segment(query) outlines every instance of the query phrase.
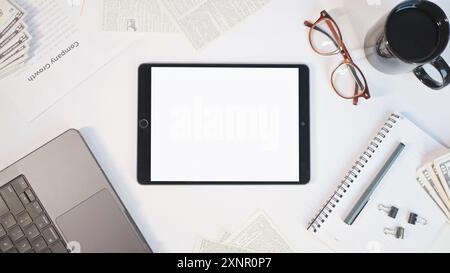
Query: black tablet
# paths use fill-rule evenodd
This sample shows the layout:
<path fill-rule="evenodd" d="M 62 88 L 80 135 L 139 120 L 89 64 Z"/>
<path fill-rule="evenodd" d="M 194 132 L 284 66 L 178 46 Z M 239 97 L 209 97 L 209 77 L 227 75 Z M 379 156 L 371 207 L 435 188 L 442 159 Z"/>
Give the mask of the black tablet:
<path fill-rule="evenodd" d="M 275 185 L 306 184 L 310 179 L 309 70 L 305 65 L 216 64 L 144 64 L 139 67 L 138 80 L 138 117 L 137 178 L 141 184 L 154 185 L 209 184 L 271 184 Z"/>

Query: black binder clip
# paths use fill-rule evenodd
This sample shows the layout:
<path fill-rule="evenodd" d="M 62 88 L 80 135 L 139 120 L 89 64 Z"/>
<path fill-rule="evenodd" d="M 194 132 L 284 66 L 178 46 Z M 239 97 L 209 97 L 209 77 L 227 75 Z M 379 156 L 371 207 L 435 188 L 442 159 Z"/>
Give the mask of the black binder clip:
<path fill-rule="evenodd" d="M 408 222 L 409 224 L 414 225 L 418 224 L 425 225 L 427 224 L 427 220 L 423 218 L 418 216 L 418 214 L 414 213 L 410 213 L 409 215 Z"/>
<path fill-rule="evenodd" d="M 384 229 L 384 233 L 387 235 L 394 235 L 396 239 L 404 239 L 405 229 L 402 227 L 398 227 L 394 229 L 386 228 Z"/>
<path fill-rule="evenodd" d="M 381 212 L 382 211 L 386 212 L 388 216 L 394 219 L 396 218 L 399 210 L 397 207 L 393 206 L 391 207 L 380 204 L 379 206 L 378 204 L 378 208 Z"/>

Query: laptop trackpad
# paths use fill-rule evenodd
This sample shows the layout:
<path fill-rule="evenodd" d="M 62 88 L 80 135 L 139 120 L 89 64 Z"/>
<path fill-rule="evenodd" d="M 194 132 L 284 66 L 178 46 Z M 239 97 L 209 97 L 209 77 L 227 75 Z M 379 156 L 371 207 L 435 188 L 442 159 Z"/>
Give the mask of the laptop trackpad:
<path fill-rule="evenodd" d="M 135 231 L 133 226 L 129 222 L 126 215 L 120 208 L 109 192 L 106 189 L 99 192 L 56 219 L 57 224 L 61 230 L 68 242 L 78 242 L 83 253 L 100 252 L 144 252 L 145 250 Z"/>

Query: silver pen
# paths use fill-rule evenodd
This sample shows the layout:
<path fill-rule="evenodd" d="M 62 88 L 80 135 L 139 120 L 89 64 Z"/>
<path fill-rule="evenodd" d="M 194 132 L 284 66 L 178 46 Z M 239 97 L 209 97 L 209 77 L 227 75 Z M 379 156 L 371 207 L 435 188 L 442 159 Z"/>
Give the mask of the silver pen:
<path fill-rule="evenodd" d="M 389 158 L 365 191 L 361 196 L 356 204 L 352 209 L 345 219 L 344 222 L 349 225 L 352 225 L 369 201 L 372 195 L 383 179 L 392 166 L 398 158 L 405 148 L 405 144 L 400 143 Z"/>

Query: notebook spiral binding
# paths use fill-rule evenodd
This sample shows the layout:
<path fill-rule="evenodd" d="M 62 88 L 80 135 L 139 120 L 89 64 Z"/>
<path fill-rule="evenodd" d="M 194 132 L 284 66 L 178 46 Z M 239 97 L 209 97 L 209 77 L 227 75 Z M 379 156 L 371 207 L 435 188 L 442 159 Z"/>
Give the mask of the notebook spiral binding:
<path fill-rule="evenodd" d="M 394 125 L 402 118 L 396 114 L 391 114 L 387 121 L 371 142 L 363 153 L 351 168 L 338 187 L 325 204 L 316 215 L 309 223 L 306 230 L 311 230 L 315 233 L 319 230 L 326 220 L 331 214 L 345 194 L 358 177 L 358 174 L 364 169 L 366 164 L 368 164 L 370 159 L 376 151 L 376 150 L 394 127 Z"/>

